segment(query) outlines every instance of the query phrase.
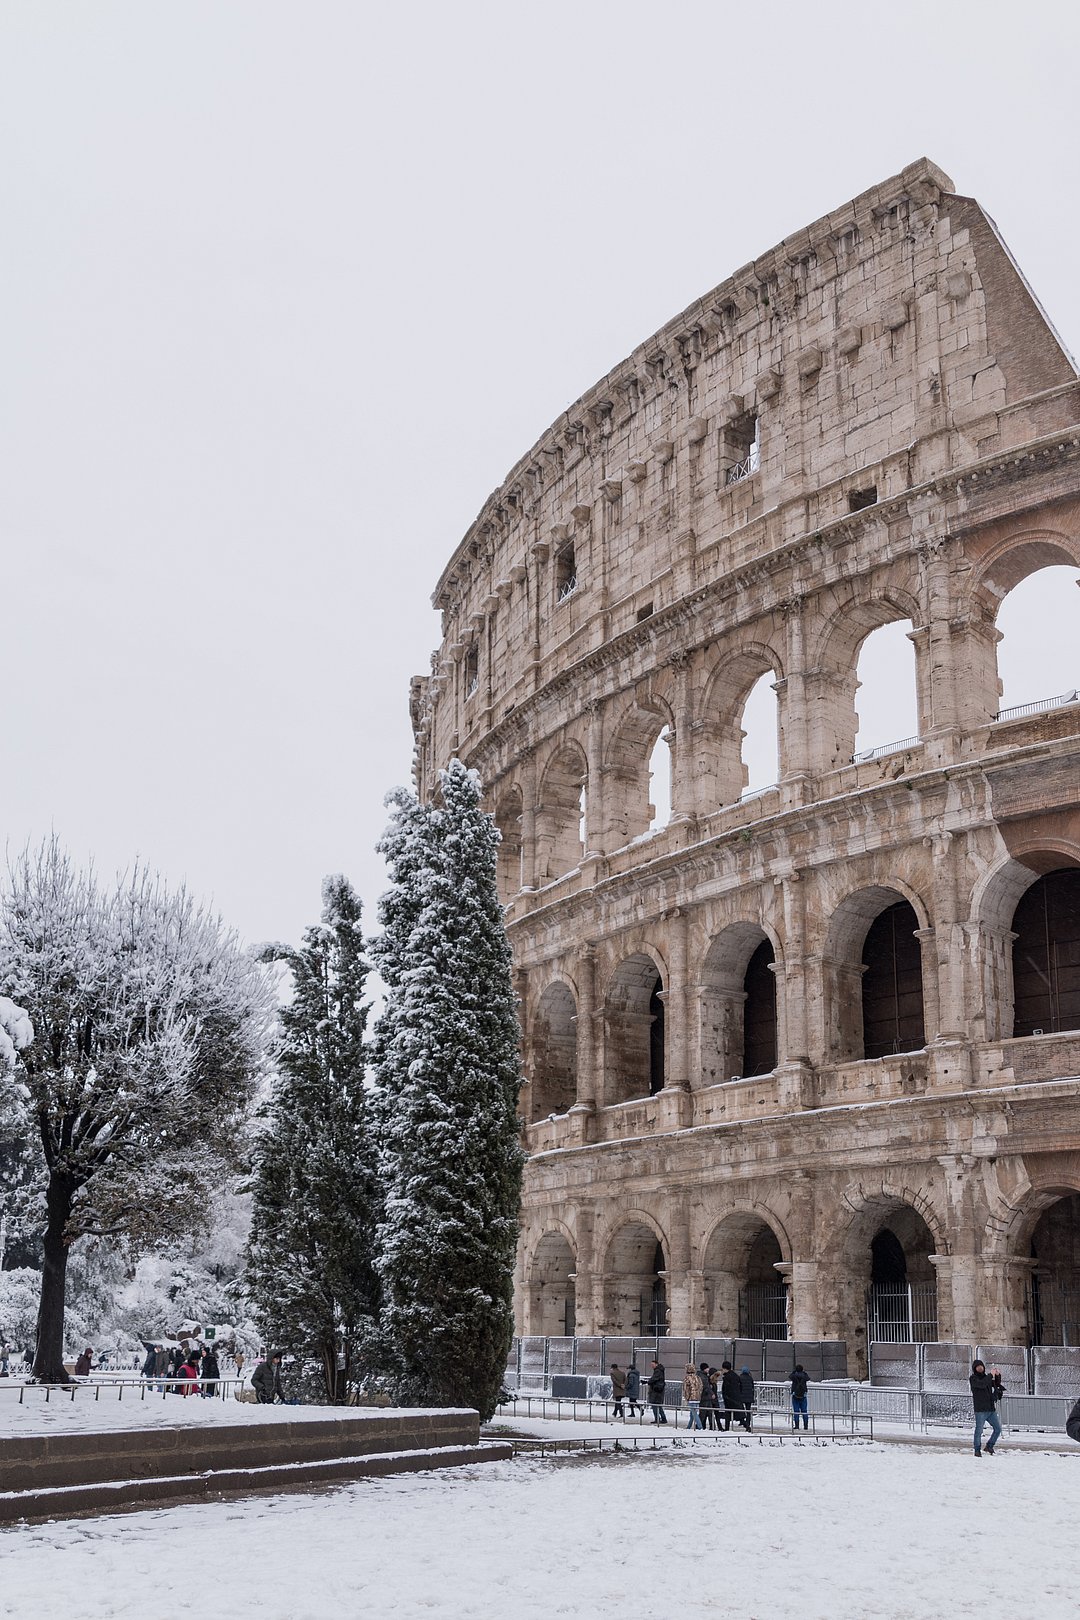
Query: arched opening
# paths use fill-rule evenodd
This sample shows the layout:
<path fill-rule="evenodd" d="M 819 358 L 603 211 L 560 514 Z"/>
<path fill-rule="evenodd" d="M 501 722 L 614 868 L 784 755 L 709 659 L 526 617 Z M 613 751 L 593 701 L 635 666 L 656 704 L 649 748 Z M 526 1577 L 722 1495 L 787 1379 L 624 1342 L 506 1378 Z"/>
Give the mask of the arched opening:
<path fill-rule="evenodd" d="M 1080 577 L 1075 565 L 1043 566 L 1020 580 L 1005 596 L 995 621 L 1000 638 L 996 653 L 1001 696 L 999 713 L 1008 718 L 1010 711 L 1027 706 L 1048 707 L 1055 700 L 1075 701 L 1080 680 Z"/>
<path fill-rule="evenodd" d="M 743 783 L 741 797 L 750 796 L 776 784 L 780 776 L 779 749 L 779 709 L 774 672 L 770 670 L 760 676 L 751 688 L 743 706 L 740 724 L 740 755 Z"/>
<path fill-rule="evenodd" d="M 920 923 L 909 902 L 899 900 L 878 915 L 868 929 L 863 948 L 864 973 L 862 983 L 863 1051 L 868 1059 L 921 1049 L 925 1044 L 920 941 L 915 937 Z"/>
<path fill-rule="evenodd" d="M 1018 1037 L 1080 1029 L 1080 867 L 1054 869 L 1035 880 L 1018 901 L 1012 918 L 1013 946 L 1012 954 L 1014 1005 L 1012 1034 Z"/>
<path fill-rule="evenodd" d="M 1035 1263 L 1031 1286 L 1031 1336 L 1033 1344 L 1046 1345 L 1080 1346 L 1080 1194 L 1074 1192 L 1061 1197 L 1042 1213 L 1032 1233 L 1031 1256 Z"/>
<path fill-rule="evenodd" d="M 777 1268 L 783 1261 L 783 1253 L 777 1233 L 760 1216 L 748 1212 L 727 1216 L 713 1231 L 706 1246 L 703 1262 L 704 1306 L 708 1333 L 723 1337 L 785 1339 L 789 1337 L 788 1283 Z"/>
<path fill-rule="evenodd" d="M 585 756 L 577 744 L 568 744 L 555 754 L 544 773 L 536 813 L 536 858 L 538 878 L 541 883 L 555 880 L 579 865 L 584 853 L 584 830 L 583 826 L 587 776 Z"/>
<path fill-rule="evenodd" d="M 576 1102 L 577 1054 L 576 1023 L 576 1004 L 570 988 L 562 981 L 547 986 L 541 995 L 532 1028 L 532 1059 L 530 1120 L 534 1122 L 549 1115 L 566 1113 Z"/>
<path fill-rule="evenodd" d="M 497 888 L 502 905 L 507 905 L 522 887 L 522 797 L 520 789 L 515 785 L 500 795 L 495 808 L 495 823 L 500 835 L 497 859 Z"/>
<path fill-rule="evenodd" d="M 914 647 L 910 639 L 912 628 L 910 619 L 882 625 L 868 634 L 860 647 L 856 673 L 856 730 L 854 754 L 855 759 L 871 757 L 878 751 L 889 752 L 895 745 L 917 741 L 920 731 Z"/>
<path fill-rule="evenodd" d="M 654 834 L 663 830 L 669 823 L 672 811 L 671 794 L 672 734 L 670 727 L 665 724 L 653 747 L 649 760 L 649 833 Z"/>
<path fill-rule="evenodd" d="M 922 1216 L 910 1206 L 898 1203 L 889 1211 L 871 1238 L 868 1255 L 869 1285 L 867 1292 L 867 1336 L 870 1343 L 905 1343 L 937 1341 L 938 1332 L 936 1277 L 930 1258 L 934 1252 L 934 1237 Z"/>
<path fill-rule="evenodd" d="M 665 1336 L 668 1330 L 668 1313 L 665 1257 L 662 1243 L 652 1228 L 643 1222 L 628 1222 L 615 1233 L 608 1247 L 604 1268 L 604 1303 L 605 1319 L 601 1331 L 608 1336 L 634 1335 Z"/>
<path fill-rule="evenodd" d="M 912 905 L 894 890 L 875 885 L 846 898 L 833 914 L 823 964 L 829 1011 L 830 1058 L 840 1062 L 919 1050 L 925 1045 L 920 920 Z"/>
<path fill-rule="evenodd" d="M 703 1085 L 771 1073 L 778 1063 L 777 1007 L 774 948 L 770 939 L 756 923 L 737 923 L 722 932 L 711 944 L 701 971 L 701 1053 Z"/>
<path fill-rule="evenodd" d="M 527 1329 L 528 1334 L 552 1337 L 573 1336 L 575 1331 L 575 1258 L 569 1242 L 562 1233 L 546 1233 L 537 1244 L 529 1271 L 529 1314 Z"/>
<path fill-rule="evenodd" d="M 605 1005 L 606 1103 L 613 1104 L 654 1095 L 664 1088 L 665 1065 L 664 1061 L 665 1027 L 663 982 L 654 960 L 639 952 L 622 963 L 611 980 Z"/>

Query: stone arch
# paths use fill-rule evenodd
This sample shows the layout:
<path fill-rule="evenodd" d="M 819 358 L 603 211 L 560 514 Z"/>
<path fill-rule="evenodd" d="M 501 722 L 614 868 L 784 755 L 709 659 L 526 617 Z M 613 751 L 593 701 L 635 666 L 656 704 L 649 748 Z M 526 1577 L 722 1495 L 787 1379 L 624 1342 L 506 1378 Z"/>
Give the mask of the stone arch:
<path fill-rule="evenodd" d="M 702 963 L 699 986 L 701 1033 L 701 1085 L 772 1072 L 779 1060 L 779 1038 L 776 976 L 770 969 L 781 961 L 778 937 L 758 921 L 737 921 L 726 926 L 712 940 Z M 763 964 L 765 973 L 755 971 Z"/>
<path fill-rule="evenodd" d="M 657 956 L 645 947 L 624 958 L 612 974 L 606 990 L 604 1007 L 605 1103 L 609 1105 L 654 1095 L 664 1087 L 665 1053 L 665 1021 L 664 1006 L 666 975 Z"/>
<path fill-rule="evenodd" d="M 608 1335 L 649 1335 L 666 1333 L 668 1324 L 667 1261 L 670 1251 L 660 1226 L 650 1214 L 633 1209 L 622 1215 L 609 1234 L 603 1249 L 603 1316 L 601 1332 Z"/>
<path fill-rule="evenodd" d="M 987 596 L 999 605 L 1006 595 L 1026 578 L 1046 567 L 1065 566 L 1080 568 L 1080 536 L 1074 536 L 1059 530 L 1041 528 L 1021 530 L 1004 537 L 986 551 L 978 563 L 972 582 L 972 596 Z"/>
<path fill-rule="evenodd" d="M 522 888 L 522 829 L 523 799 L 521 787 L 515 782 L 501 787 L 495 802 L 494 817 L 500 836 L 497 858 L 497 886 L 500 900 L 505 907 Z"/>
<path fill-rule="evenodd" d="M 987 1039 L 1006 1039 L 1016 1034 L 1030 1034 L 1030 1029 L 1018 1028 L 1016 997 L 1017 955 L 1025 955 L 1025 941 L 1017 936 L 1015 925 L 1018 909 L 1034 886 L 1054 872 L 1080 870 L 1080 845 L 1067 839 L 1034 838 L 1010 838 L 1011 854 L 985 874 L 971 895 L 971 926 L 979 932 L 982 969 L 981 1002 L 985 1012 Z M 1064 1027 L 1080 1027 L 1070 1022 Z"/>
<path fill-rule="evenodd" d="M 1027 1191 L 1005 1213 L 989 1223 L 990 1247 L 987 1255 L 1001 1262 L 1003 1342 L 1016 1342 L 1023 1338 L 1035 1344 L 1080 1344 L 1080 1152 L 1048 1155 L 1036 1168 L 1034 1183 L 1023 1176 Z"/>
<path fill-rule="evenodd" d="M 868 1341 L 900 1342 L 933 1341 L 943 1336 L 939 1319 L 935 1259 L 949 1252 L 944 1226 L 930 1200 L 919 1190 L 885 1185 L 844 1200 L 849 1216 L 840 1226 L 833 1244 L 835 1292 L 832 1320 L 826 1325 L 849 1344 L 849 1357 L 861 1371 L 868 1366 Z"/>
<path fill-rule="evenodd" d="M 548 1116 L 567 1112 L 576 1103 L 577 1081 L 577 1010 L 574 992 L 566 980 L 558 979 L 546 985 L 539 995 L 530 1025 L 530 1093 L 529 1116 L 530 1123 Z"/>
<path fill-rule="evenodd" d="M 777 1217 L 764 1205 L 756 1204 L 749 1208 L 732 1210 L 720 1216 L 706 1236 L 701 1252 L 703 1310 L 707 1333 L 725 1338 L 789 1338 L 789 1304 L 786 1277 L 776 1267 L 789 1267 L 793 1253 L 787 1233 Z"/>
<path fill-rule="evenodd" d="M 575 1312 L 576 1248 L 572 1234 L 559 1222 L 546 1230 L 537 1241 L 526 1264 L 527 1309 L 526 1330 L 529 1334 L 553 1337 L 572 1336 L 575 1330 Z"/>
<path fill-rule="evenodd" d="M 925 1045 L 924 972 L 920 940 L 915 937 L 927 929 L 928 917 L 921 898 L 905 884 L 892 878 L 888 884 L 871 884 L 852 893 L 839 903 L 830 920 L 822 965 L 831 1060 L 840 1062 L 897 1051 L 919 1050 Z"/>
<path fill-rule="evenodd" d="M 651 691 L 636 695 L 613 729 L 606 748 L 603 781 L 604 805 L 603 847 L 607 850 L 620 848 L 649 832 L 651 823 L 649 762 L 655 744 L 666 728 L 670 738 L 675 736 L 674 716 L 666 698 Z"/>
<path fill-rule="evenodd" d="M 698 806 L 704 813 L 738 801 L 747 785 L 748 776 L 742 750 L 744 738 L 742 722 L 747 699 L 760 678 L 771 674 L 775 683 L 784 682 L 783 656 L 768 641 L 752 641 L 723 656 L 707 678 L 701 701 L 694 755 L 695 784 Z M 777 705 L 778 763 L 780 776 L 785 773 L 785 754 L 782 718 Z"/>
<path fill-rule="evenodd" d="M 550 756 L 542 772 L 535 818 L 536 867 L 540 883 L 552 882 L 580 865 L 584 852 L 583 827 L 588 776 L 585 752 L 575 740 L 568 740 L 559 745 Z"/>
<path fill-rule="evenodd" d="M 810 654 L 811 669 L 807 679 L 807 697 L 813 713 L 814 767 L 824 771 L 848 764 L 855 754 L 859 719 L 856 705 L 860 651 L 868 636 L 892 623 L 910 621 L 914 630 L 920 627 L 922 614 L 918 598 L 892 578 L 878 589 L 870 576 L 857 582 L 858 595 L 840 605 L 824 620 Z M 929 678 L 912 647 L 911 656 L 914 666 L 919 735 L 926 731 L 931 713 Z"/>

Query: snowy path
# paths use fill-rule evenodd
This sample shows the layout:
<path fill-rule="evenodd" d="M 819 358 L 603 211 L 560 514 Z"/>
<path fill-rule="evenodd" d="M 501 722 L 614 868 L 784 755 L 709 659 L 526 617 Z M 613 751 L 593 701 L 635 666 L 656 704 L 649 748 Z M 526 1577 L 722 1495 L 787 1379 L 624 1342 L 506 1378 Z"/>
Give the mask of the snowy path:
<path fill-rule="evenodd" d="M 0 1615 L 27 1620 L 124 1620 L 184 1612 L 258 1613 L 260 1620 L 326 1620 L 326 1616 L 393 1615 L 394 1620 L 485 1620 L 509 1614 L 516 1620 L 624 1620 L 636 1614 L 766 1620 L 926 1620 L 1034 1614 L 1049 1620 L 1075 1615 L 1075 1507 L 1080 1486 L 1080 1457 L 1015 1452 L 976 1462 L 968 1455 L 876 1445 L 773 1445 L 766 1441 L 713 1454 L 544 1462 L 532 1459 L 396 1480 L 370 1481 L 321 1495 L 276 1497 L 0 1532 Z"/>
<path fill-rule="evenodd" d="M 100 1398 L 95 1401 L 93 1385 L 77 1388 L 74 1400 L 64 1392 L 52 1393 L 46 1402 L 44 1389 L 28 1385 L 21 1405 L 16 1393 L 0 1388 L 0 1445 L 5 1436 L 78 1432 L 104 1432 L 157 1426 L 219 1425 L 339 1419 L 343 1408 L 257 1404 L 229 1399 L 206 1399 L 148 1392 L 141 1401 L 139 1389 L 125 1389 L 122 1400 L 117 1398 L 115 1388 L 102 1387 Z"/>

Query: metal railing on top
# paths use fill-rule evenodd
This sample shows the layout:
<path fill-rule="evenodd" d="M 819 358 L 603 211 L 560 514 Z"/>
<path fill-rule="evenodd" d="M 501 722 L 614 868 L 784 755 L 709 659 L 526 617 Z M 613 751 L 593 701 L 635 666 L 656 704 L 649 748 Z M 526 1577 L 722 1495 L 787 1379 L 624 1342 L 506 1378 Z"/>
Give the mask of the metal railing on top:
<path fill-rule="evenodd" d="M 858 764 L 891 754 L 909 749 L 920 744 L 921 738 L 916 735 L 870 749 L 858 752 L 851 756 L 851 763 Z"/>
<path fill-rule="evenodd" d="M 101 1378 L 75 1379 L 68 1383 L 54 1384 L 31 1382 L 24 1380 L 0 1380 L 0 1394 L 18 1392 L 18 1404 L 23 1405 L 28 1392 L 44 1391 L 46 1404 L 53 1395 L 68 1397 L 73 1403 L 78 1393 L 99 1402 L 103 1390 L 108 1394 L 115 1392 L 118 1400 L 122 1401 L 125 1389 L 133 1393 L 137 1391 L 139 1400 L 145 1400 L 147 1393 L 164 1396 L 174 1394 L 197 1396 L 207 1392 L 207 1398 L 227 1398 L 229 1391 L 243 1388 L 247 1381 L 242 1377 L 225 1377 L 217 1379 L 182 1379 L 171 1373 L 137 1378 L 110 1376 Z"/>
<path fill-rule="evenodd" d="M 1021 717 L 1059 708 L 1080 701 L 1080 690 L 1074 689 L 1068 692 L 1052 697 L 1000 710 L 995 718 L 997 722 Z"/>
<path fill-rule="evenodd" d="M 750 476 L 759 470 L 760 462 L 760 449 L 754 445 L 746 457 L 726 470 L 725 484 L 730 486 Z"/>

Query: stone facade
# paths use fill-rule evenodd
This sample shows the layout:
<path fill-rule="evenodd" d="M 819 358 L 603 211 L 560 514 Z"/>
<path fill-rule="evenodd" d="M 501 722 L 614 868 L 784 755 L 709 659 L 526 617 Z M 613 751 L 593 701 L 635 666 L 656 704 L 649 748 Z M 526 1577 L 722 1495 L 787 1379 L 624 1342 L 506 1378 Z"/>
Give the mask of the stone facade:
<path fill-rule="evenodd" d="M 928 1300 L 914 1334 L 1003 1346 L 1038 1334 L 1080 1277 L 1080 1017 L 1072 933 L 1080 852 L 1080 704 L 1000 717 L 995 620 L 1004 594 L 1042 566 L 1080 563 L 1080 396 L 1075 370 L 985 212 L 924 159 L 746 266 L 642 345 L 553 425 L 487 502 L 438 582 L 444 642 L 411 692 L 418 791 L 433 793 L 438 768 L 456 754 L 479 769 L 504 836 L 501 875 L 522 1000 L 526 1173 L 518 1298 L 519 1332 L 636 1333 L 652 1314 L 676 1333 L 751 1332 L 777 1300 L 796 1339 L 846 1338 L 857 1366 L 865 1355 L 869 1287 Z M 855 758 L 858 649 L 877 626 L 911 621 L 920 735 L 873 759 Z M 770 672 L 778 698 L 779 782 L 744 799 L 741 717 L 748 690 Z M 659 735 L 671 745 L 671 820 L 650 836 L 649 758 Z"/>

